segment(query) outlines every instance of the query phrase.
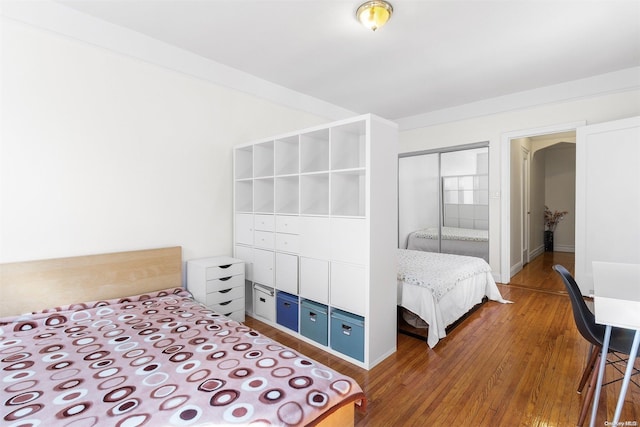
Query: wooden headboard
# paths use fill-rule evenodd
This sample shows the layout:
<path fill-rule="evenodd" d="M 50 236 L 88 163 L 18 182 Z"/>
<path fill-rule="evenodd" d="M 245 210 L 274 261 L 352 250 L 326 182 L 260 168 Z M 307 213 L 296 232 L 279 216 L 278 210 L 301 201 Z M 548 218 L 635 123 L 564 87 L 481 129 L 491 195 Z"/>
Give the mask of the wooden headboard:
<path fill-rule="evenodd" d="M 181 247 L 164 248 L 43 260 L 0 264 L 0 317 L 16 315 L 74 303 L 109 299 L 144 293 L 182 285 L 182 254 Z"/>

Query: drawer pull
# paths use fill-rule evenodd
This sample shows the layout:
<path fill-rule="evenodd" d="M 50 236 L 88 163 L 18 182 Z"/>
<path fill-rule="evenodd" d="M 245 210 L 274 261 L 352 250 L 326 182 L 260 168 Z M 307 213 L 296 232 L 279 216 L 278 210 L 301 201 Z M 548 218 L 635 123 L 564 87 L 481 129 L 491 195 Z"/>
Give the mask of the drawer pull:
<path fill-rule="evenodd" d="M 233 301 L 232 300 L 228 301 L 219 303 L 219 305 L 224 306 L 229 304 Z"/>
<path fill-rule="evenodd" d="M 315 313 L 311 312 L 309 314 L 309 320 L 313 322 L 316 322 L 317 318 L 317 315 Z"/>
<path fill-rule="evenodd" d="M 283 306 L 287 308 L 291 307 L 291 303 L 287 302 L 284 302 Z"/>
<path fill-rule="evenodd" d="M 342 324 L 342 334 L 350 336 L 351 334 L 351 332 L 352 328 L 350 326 Z"/>
<path fill-rule="evenodd" d="M 232 264 L 227 264 L 229 265 L 223 265 L 219 266 L 219 268 L 224 269 L 226 269 L 232 266 Z"/>
<path fill-rule="evenodd" d="M 234 288 L 231 288 L 227 289 L 218 291 L 219 293 L 224 294 L 229 292 Z"/>
<path fill-rule="evenodd" d="M 218 280 L 222 281 L 226 281 L 232 278 L 234 276 L 230 276 L 228 277 L 221 278 Z"/>
<path fill-rule="evenodd" d="M 262 297 L 259 298 L 260 302 L 265 303 L 266 303 L 266 299 Z"/>

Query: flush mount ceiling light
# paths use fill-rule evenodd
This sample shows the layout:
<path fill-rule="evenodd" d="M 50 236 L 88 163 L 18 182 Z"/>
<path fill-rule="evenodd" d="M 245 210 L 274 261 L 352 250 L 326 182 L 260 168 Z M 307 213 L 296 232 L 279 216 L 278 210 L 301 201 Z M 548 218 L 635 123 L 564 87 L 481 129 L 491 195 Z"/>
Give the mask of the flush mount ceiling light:
<path fill-rule="evenodd" d="M 383 26 L 390 18 L 393 12 L 393 7 L 387 2 L 383 0 L 371 0 L 373 1 L 368 1 L 359 6 L 356 12 L 356 16 L 359 22 L 366 27 L 374 31 Z"/>

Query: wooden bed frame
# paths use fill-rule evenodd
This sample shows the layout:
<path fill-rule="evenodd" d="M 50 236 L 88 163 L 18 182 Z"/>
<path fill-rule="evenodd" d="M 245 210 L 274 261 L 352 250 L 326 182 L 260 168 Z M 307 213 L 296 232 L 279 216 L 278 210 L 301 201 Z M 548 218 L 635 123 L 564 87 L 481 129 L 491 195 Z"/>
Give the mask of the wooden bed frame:
<path fill-rule="evenodd" d="M 8 317 L 75 303 L 104 300 L 146 293 L 182 285 L 182 251 L 180 246 L 164 248 L 32 261 L 0 264 L 0 317 Z M 343 406 L 320 421 L 316 425 L 326 427 L 354 426 L 355 404 Z"/>
<path fill-rule="evenodd" d="M 182 285 L 182 247 L 169 247 L 165 248 L 63 258 L 0 264 L 0 317 L 11 316 L 81 302 L 95 301 L 145 293 Z"/>

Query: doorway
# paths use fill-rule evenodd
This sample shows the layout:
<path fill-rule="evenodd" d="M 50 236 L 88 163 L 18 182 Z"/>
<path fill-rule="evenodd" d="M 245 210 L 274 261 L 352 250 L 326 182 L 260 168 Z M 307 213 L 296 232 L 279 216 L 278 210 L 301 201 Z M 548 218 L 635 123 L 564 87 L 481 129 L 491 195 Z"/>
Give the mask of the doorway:
<path fill-rule="evenodd" d="M 502 187 L 503 195 L 501 203 L 501 283 L 508 283 L 515 274 L 522 270 L 524 265 L 544 252 L 544 208 L 547 203 L 552 210 L 571 210 L 570 215 L 559 228 L 563 233 L 558 251 L 573 252 L 575 237 L 575 131 L 577 127 L 584 125 L 584 121 L 562 125 L 520 131 L 504 134 L 502 138 Z M 569 173 L 562 172 L 567 160 L 572 155 L 572 160 Z M 571 183 L 571 188 L 567 191 L 567 182 Z M 570 207 L 562 209 L 568 203 Z"/>

